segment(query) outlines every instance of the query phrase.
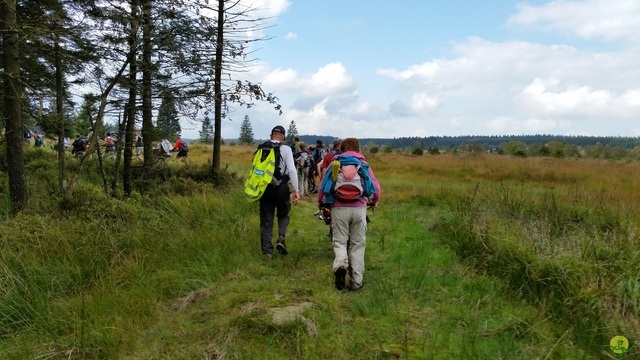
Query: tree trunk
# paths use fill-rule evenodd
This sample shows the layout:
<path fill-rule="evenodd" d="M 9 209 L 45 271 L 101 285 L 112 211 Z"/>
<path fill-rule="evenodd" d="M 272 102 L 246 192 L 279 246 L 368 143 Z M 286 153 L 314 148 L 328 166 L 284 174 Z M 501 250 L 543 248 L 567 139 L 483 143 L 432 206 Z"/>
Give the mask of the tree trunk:
<path fill-rule="evenodd" d="M 64 145 L 65 131 L 65 123 L 63 109 L 64 90 L 63 85 L 63 74 L 61 55 L 61 50 L 58 37 L 56 34 L 56 40 L 54 46 L 55 52 L 54 56 L 56 76 L 55 74 L 56 90 L 56 113 L 58 121 L 58 147 L 57 145 L 58 157 L 59 185 L 60 194 L 64 194 L 65 174 L 65 149 Z"/>
<path fill-rule="evenodd" d="M 20 70 L 18 52 L 18 41 L 16 8 L 17 0 L 5 0 L 0 3 L 0 30 L 3 34 L 4 86 L 4 115 L 6 127 L 6 138 L 7 142 L 6 151 L 9 179 L 9 192 L 12 212 L 16 214 L 25 208 L 28 202 L 28 197 L 24 167 L 23 133 L 21 117 L 21 95 Z"/>
<path fill-rule="evenodd" d="M 221 154 L 220 156 L 221 140 L 222 103 L 222 95 L 221 86 L 222 81 L 221 76 L 222 76 L 223 54 L 224 46 L 223 42 L 224 38 L 223 34 L 224 30 L 224 17 L 225 13 L 224 8 L 225 4 L 225 0 L 218 0 L 217 28 L 216 45 L 215 72 L 214 90 L 215 94 L 215 110 L 214 139 L 212 159 L 212 176 L 215 182 L 220 175 Z"/>
<path fill-rule="evenodd" d="M 152 65 L 151 61 L 152 49 L 151 33 L 152 29 L 151 12 L 151 0 L 143 0 L 142 6 L 143 18 L 143 38 L 142 61 L 142 124 L 142 134 L 144 150 L 144 157 L 143 174 L 147 174 L 155 160 L 152 151 L 152 140 L 155 138 L 152 120 L 152 93 L 151 89 L 152 81 Z"/>
<path fill-rule="evenodd" d="M 129 66 L 130 71 L 129 76 L 129 100 L 126 109 L 127 113 L 126 120 L 126 130 L 124 154 L 123 187 L 125 194 L 130 195 L 132 190 L 131 177 L 131 169 L 133 150 L 133 139 L 135 131 L 136 100 L 137 90 L 137 61 L 133 60 Z M 131 20 L 129 40 L 129 51 L 133 56 L 134 60 L 137 53 L 137 33 L 139 28 L 138 9 L 139 5 L 138 0 L 131 0 Z"/>

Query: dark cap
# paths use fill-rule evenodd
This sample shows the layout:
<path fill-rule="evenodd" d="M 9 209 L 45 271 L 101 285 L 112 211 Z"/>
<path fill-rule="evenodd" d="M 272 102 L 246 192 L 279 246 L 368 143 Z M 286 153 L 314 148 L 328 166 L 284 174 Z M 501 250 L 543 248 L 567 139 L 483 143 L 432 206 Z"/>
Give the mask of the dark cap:
<path fill-rule="evenodd" d="M 341 142 L 341 140 L 339 139 L 334 139 L 332 145 L 333 143 L 333 147 L 335 148 L 338 148 Z"/>
<path fill-rule="evenodd" d="M 273 128 L 271 133 L 279 133 L 283 135 L 287 134 L 285 132 L 284 126 L 278 125 Z"/>

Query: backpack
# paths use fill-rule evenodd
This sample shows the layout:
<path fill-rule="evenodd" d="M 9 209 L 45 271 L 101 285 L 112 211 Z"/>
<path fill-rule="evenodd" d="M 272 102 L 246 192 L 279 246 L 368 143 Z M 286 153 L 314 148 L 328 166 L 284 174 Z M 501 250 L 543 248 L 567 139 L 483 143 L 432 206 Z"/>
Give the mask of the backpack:
<path fill-rule="evenodd" d="M 329 151 L 324 147 L 318 147 L 320 148 L 316 148 L 314 160 L 316 164 L 318 164 L 322 162 L 325 156 Z"/>
<path fill-rule="evenodd" d="M 38 134 L 38 135 L 35 136 L 34 145 L 35 147 L 39 147 L 43 146 L 43 140 L 42 136 Z"/>
<path fill-rule="evenodd" d="M 108 136 L 105 139 L 105 144 L 111 146 L 115 144 L 115 142 L 113 138 L 114 137 Z"/>
<path fill-rule="evenodd" d="M 293 143 L 290 147 L 292 151 L 292 153 L 294 160 L 297 160 L 301 155 L 300 147 L 299 147 L 297 143 Z"/>
<path fill-rule="evenodd" d="M 252 163 L 252 167 L 248 178 L 245 182 L 245 195 L 248 201 L 252 202 L 260 199 L 269 184 L 279 185 L 282 179 L 282 175 L 280 171 L 280 147 L 282 143 L 275 143 L 271 141 L 267 141 L 259 146 L 254 153 Z"/>
<path fill-rule="evenodd" d="M 369 164 L 361 161 L 357 157 L 349 155 L 338 155 L 332 162 L 330 167 L 326 171 L 321 184 L 325 197 L 324 203 L 331 204 L 337 199 L 343 202 L 348 202 L 359 201 L 363 198 L 367 198 L 373 195 L 377 191 L 369 172 Z"/>
<path fill-rule="evenodd" d="M 184 152 L 188 152 L 189 150 L 188 144 L 187 143 L 183 141 L 181 145 L 181 151 Z"/>
<path fill-rule="evenodd" d="M 302 155 L 302 151 L 296 160 L 296 166 L 298 169 L 302 169 L 309 168 L 311 163 L 311 156 L 307 154 L 306 156 Z"/>

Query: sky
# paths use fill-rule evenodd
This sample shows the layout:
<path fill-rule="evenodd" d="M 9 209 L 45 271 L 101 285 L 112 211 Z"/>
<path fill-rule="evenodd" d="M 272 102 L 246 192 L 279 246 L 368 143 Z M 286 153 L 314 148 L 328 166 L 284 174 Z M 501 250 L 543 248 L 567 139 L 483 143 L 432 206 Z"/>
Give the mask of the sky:
<path fill-rule="evenodd" d="M 281 123 L 287 130 L 293 120 L 300 135 L 377 138 L 479 135 L 531 135 L 640 136 L 640 0 L 557 0 L 553 1 L 467 0 L 402 0 L 393 2 L 374 0 L 250 0 L 272 19 L 264 34 L 272 38 L 257 45 L 254 65 L 242 78 L 260 84 L 278 97 L 283 112 L 281 116 L 267 102 L 248 109 L 237 107 L 222 124 L 222 138 L 237 138 L 245 115 L 249 117 L 256 140 L 267 138 L 272 127 Z M 197 138 L 199 128 L 183 130 L 183 136 Z"/>

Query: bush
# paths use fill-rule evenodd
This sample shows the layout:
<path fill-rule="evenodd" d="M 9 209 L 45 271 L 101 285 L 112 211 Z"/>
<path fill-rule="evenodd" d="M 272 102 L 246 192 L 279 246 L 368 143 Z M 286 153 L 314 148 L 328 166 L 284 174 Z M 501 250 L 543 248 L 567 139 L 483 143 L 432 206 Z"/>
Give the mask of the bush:
<path fill-rule="evenodd" d="M 421 148 L 415 148 L 412 150 L 412 154 L 421 156 L 422 154 L 423 156 L 423 149 Z"/>

